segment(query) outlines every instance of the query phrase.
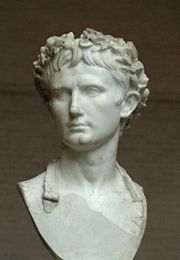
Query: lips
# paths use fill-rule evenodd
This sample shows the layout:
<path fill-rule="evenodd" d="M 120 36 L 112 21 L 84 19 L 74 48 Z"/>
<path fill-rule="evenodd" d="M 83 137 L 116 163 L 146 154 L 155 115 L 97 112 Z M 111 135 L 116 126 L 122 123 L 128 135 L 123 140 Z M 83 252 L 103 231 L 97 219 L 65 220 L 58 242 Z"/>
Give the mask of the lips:
<path fill-rule="evenodd" d="M 77 122 L 75 123 L 76 122 L 72 122 L 68 124 L 68 127 L 72 130 L 83 130 L 88 127 L 88 125 L 84 123 Z"/>
<path fill-rule="evenodd" d="M 70 127 L 80 127 L 83 126 L 81 127 L 85 126 L 83 127 L 87 126 L 87 124 L 79 122 L 72 122 L 67 125 Z"/>
<path fill-rule="evenodd" d="M 75 125 L 71 125 L 70 128 L 73 129 L 83 129 L 87 127 L 87 125 L 79 124 Z"/>
<path fill-rule="evenodd" d="M 71 124 L 70 126 L 72 127 L 85 126 L 87 125 L 83 124 Z"/>

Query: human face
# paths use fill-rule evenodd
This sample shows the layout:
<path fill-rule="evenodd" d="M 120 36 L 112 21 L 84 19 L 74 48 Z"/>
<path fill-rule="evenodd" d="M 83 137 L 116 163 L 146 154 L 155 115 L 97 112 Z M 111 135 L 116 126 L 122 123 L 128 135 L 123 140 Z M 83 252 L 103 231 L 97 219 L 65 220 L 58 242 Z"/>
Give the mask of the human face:
<path fill-rule="evenodd" d="M 68 146 L 76 150 L 88 150 L 93 149 L 103 144 L 113 137 L 118 130 L 119 132 L 120 112 L 120 105 L 117 105 L 115 101 L 118 93 L 121 89 L 114 80 L 111 75 L 106 69 L 90 65 L 81 62 L 77 65 L 69 68 L 65 67 L 60 71 L 53 74 L 51 82 L 52 93 L 50 103 L 50 107 L 57 124 L 58 129 L 61 133 L 63 142 Z"/>

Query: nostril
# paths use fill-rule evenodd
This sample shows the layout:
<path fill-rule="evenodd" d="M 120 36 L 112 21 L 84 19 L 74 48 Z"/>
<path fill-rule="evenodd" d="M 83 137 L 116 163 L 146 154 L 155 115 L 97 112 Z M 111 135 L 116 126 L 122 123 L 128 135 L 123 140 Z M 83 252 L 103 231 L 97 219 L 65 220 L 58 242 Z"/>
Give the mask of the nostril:
<path fill-rule="evenodd" d="M 71 106 L 70 111 L 70 113 L 73 117 L 74 116 L 81 114 L 81 112 L 79 108 L 75 106 Z"/>

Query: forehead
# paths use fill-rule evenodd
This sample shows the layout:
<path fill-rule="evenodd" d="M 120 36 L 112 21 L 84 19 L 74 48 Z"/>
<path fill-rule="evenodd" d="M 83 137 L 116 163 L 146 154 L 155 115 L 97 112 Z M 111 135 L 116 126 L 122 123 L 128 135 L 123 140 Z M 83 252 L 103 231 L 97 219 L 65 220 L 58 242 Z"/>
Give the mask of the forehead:
<path fill-rule="evenodd" d="M 54 88 L 58 87 L 62 85 L 66 85 L 79 84 L 81 85 L 86 84 L 84 85 L 91 84 L 96 84 L 106 86 L 108 87 L 116 84 L 116 83 L 111 74 L 107 69 L 92 65 L 88 65 L 83 62 L 79 63 L 73 67 L 67 68 L 69 67 L 63 67 L 60 71 L 53 73 L 52 77 L 51 78 L 51 83 Z"/>

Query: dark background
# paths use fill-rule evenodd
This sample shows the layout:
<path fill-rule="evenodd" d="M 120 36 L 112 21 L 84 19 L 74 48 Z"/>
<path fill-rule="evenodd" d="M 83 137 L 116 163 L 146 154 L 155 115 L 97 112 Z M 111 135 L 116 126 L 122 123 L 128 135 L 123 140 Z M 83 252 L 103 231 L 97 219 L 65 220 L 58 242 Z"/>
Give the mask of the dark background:
<path fill-rule="evenodd" d="M 59 35 L 72 31 L 78 36 L 85 27 L 90 27 L 108 34 L 132 40 L 138 49 L 140 60 L 144 63 L 147 75 L 150 79 L 149 86 L 151 93 L 147 109 L 143 111 L 142 116 L 133 123 L 131 129 L 126 131 L 120 141 L 118 160 L 127 170 L 134 180 L 143 186 L 148 202 L 148 218 L 147 227 L 143 241 L 135 259 L 140 260 L 180 260 L 180 160 L 179 155 L 180 135 L 180 87 L 178 83 L 177 68 L 179 64 L 179 57 L 178 32 L 179 26 L 178 11 L 180 11 L 179 1 L 161 0 L 122 0 L 97 1 L 77 0 L 12 0 L 0 1 L 0 58 L 1 62 L 0 71 L 0 206 L 0 259 L 13 260 L 51 259 L 50 255 L 40 240 L 33 226 L 16 188 L 16 182 L 31 178 L 44 170 L 48 162 L 57 155 L 60 149 L 56 143 L 56 135 L 52 119 L 35 90 L 33 85 L 32 64 L 40 48 L 48 37 L 52 35 Z"/>

